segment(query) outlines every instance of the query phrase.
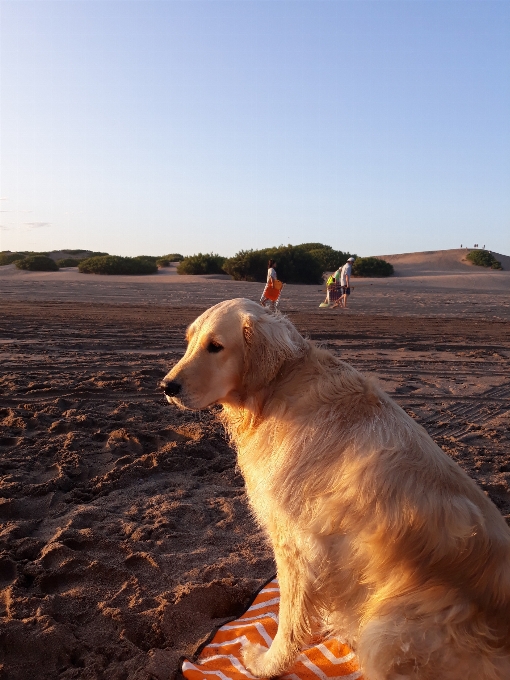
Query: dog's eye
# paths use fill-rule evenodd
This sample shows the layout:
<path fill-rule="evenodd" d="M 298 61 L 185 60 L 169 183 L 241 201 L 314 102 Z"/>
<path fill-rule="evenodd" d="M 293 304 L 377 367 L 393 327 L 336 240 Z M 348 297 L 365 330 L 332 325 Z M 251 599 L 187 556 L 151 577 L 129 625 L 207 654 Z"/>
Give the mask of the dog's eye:
<path fill-rule="evenodd" d="M 222 345 L 219 343 L 215 341 L 211 341 L 207 347 L 207 351 L 211 353 L 217 353 L 224 349 Z"/>

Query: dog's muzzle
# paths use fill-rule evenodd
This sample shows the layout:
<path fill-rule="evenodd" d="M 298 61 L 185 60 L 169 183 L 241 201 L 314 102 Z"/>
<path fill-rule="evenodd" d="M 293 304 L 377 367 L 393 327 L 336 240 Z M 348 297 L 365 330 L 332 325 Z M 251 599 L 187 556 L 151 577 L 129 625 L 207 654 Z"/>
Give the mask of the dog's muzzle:
<path fill-rule="evenodd" d="M 173 381 L 169 381 L 171 382 L 162 383 L 163 390 L 165 395 L 169 397 L 174 397 L 178 395 L 181 391 L 182 387 L 180 383 Z"/>

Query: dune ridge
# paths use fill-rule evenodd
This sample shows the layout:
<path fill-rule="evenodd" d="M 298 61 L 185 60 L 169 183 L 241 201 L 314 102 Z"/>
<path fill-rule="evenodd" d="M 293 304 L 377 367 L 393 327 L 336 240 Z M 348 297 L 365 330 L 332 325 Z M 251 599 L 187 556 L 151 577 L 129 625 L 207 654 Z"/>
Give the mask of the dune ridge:
<path fill-rule="evenodd" d="M 377 256 L 393 264 L 396 276 L 415 276 L 427 273 L 473 273 L 473 269 L 482 270 L 486 268 L 476 267 L 465 257 L 472 249 L 458 249 L 427 251 Z M 510 271 L 510 257 L 505 255 L 490 251 L 501 264 L 505 271 Z"/>

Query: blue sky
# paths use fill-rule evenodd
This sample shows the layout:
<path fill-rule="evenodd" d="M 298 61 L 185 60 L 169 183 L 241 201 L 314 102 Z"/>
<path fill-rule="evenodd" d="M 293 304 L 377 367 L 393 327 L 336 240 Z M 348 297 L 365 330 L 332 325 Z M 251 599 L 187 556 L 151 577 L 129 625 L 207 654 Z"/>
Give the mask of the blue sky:
<path fill-rule="evenodd" d="M 452 248 L 477 243 L 510 255 L 510 2 L 430 0 L 385 1 L 185 0 L 72 0 L 0 1 L 1 56 L 0 69 L 0 249 L 41 250 L 82 247 L 124 255 L 213 252 L 229 256 L 242 249 L 316 240 L 363 255 Z"/>

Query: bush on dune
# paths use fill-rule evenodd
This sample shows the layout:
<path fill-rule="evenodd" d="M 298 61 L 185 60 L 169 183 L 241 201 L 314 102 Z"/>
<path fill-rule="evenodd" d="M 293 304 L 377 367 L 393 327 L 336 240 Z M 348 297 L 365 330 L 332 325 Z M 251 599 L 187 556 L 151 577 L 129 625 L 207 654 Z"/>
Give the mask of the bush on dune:
<path fill-rule="evenodd" d="M 495 258 L 489 251 L 483 250 L 473 250 L 468 253 L 466 257 L 469 261 L 478 266 L 489 267 L 493 269 L 502 269 L 501 263 L 495 259 Z"/>
<path fill-rule="evenodd" d="M 151 262 L 157 265 L 158 268 L 167 267 L 173 262 L 180 262 L 185 258 L 179 254 L 174 253 L 169 255 L 159 256 L 154 256 L 144 255 L 136 256 L 134 259 Z"/>
<path fill-rule="evenodd" d="M 223 266 L 225 272 L 232 276 L 234 280 L 253 281 L 266 281 L 268 255 L 265 250 L 244 250 L 239 252 L 233 257 L 226 260 Z"/>
<path fill-rule="evenodd" d="M 374 257 L 366 257 L 362 258 L 357 258 L 353 264 L 352 271 L 353 276 L 362 277 L 384 277 L 393 275 L 394 271 L 393 265 L 382 259 Z"/>
<path fill-rule="evenodd" d="M 323 268 L 321 262 L 308 251 L 301 246 L 295 246 L 290 245 L 274 249 L 267 259 L 270 258 L 276 260 L 278 278 L 287 283 L 304 284 L 321 284 L 323 276 Z M 267 273 L 267 262 L 266 260 L 262 280 L 265 281 Z"/>
<path fill-rule="evenodd" d="M 328 246 L 323 246 L 322 248 L 309 250 L 310 254 L 317 259 L 320 263 L 324 272 L 336 271 L 340 267 L 344 265 L 349 257 L 358 257 L 350 253 L 336 250 Z"/>
<path fill-rule="evenodd" d="M 26 254 L 17 252 L 2 252 L 0 255 L 0 266 L 8 265 L 13 263 L 24 258 Z"/>
<path fill-rule="evenodd" d="M 0 252 L 0 266 L 9 264 L 14 263 L 27 257 L 33 257 L 38 256 L 49 257 L 49 252 L 27 251 L 19 251 L 15 252 L 5 251 Z"/>
<path fill-rule="evenodd" d="M 30 255 L 20 260 L 16 261 L 16 267 L 20 269 L 34 271 L 58 271 L 59 267 L 54 260 L 44 255 Z"/>
<path fill-rule="evenodd" d="M 106 256 L 110 253 L 99 251 L 92 251 L 81 249 L 62 249 L 61 252 L 71 256 L 80 256 L 72 259 L 80 260 L 87 259 L 91 257 L 102 256 Z"/>
<path fill-rule="evenodd" d="M 156 265 L 158 257 L 157 256 L 141 255 L 139 256 L 135 256 L 133 259 L 138 261 L 152 263 L 150 264 Z"/>
<path fill-rule="evenodd" d="M 341 251 L 336 251 L 329 246 L 319 243 L 308 243 L 295 246 L 289 245 L 257 250 L 241 251 L 224 262 L 224 270 L 236 280 L 265 282 L 267 273 L 267 260 L 272 259 L 276 260 L 278 277 L 283 281 L 288 283 L 309 284 L 321 284 L 324 271 L 335 270 L 348 259 L 349 254 Z"/>
<path fill-rule="evenodd" d="M 180 262 L 185 259 L 182 254 L 176 253 L 171 253 L 160 257 L 156 260 L 156 264 L 160 267 L 167 267 L 173 262 Z"/>
<path fill-rule="evenodd" d="M 64 258 L 56 261 L 57 264 L 59 268 L 72 267 L 77 267 L 82 260 L 81 259 L 71 258 Z"/>
<path fill-rule="evenodd" d="M 177 273 L 183 275 L 225 274 L 224 266 L 225 258 L 219 255 L 211 253 L 207 254 L 198 253 L 198 254 L 184 258 L 179 264 L 177 268 Z"/>
<path fill-rule="evenodd" d="M 142 275 L 153 274 L 157 272 L 157 265 L 153 262 L 143 259 L 137 258 L 106 255 L 108 256 L 98 256 L 87 258 L 79 263 L 78 268 L 81 273 L 92 274 L 117 275 Z"/>

